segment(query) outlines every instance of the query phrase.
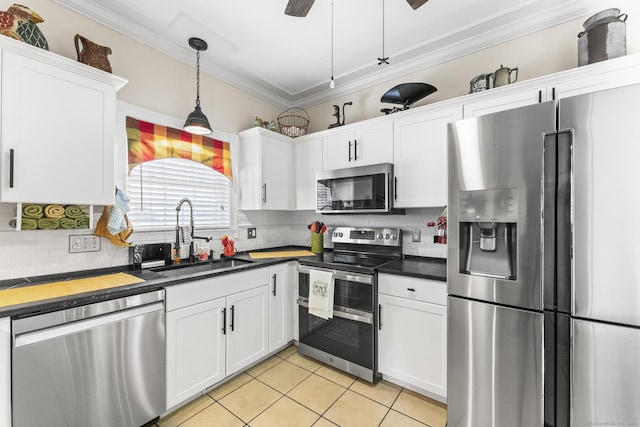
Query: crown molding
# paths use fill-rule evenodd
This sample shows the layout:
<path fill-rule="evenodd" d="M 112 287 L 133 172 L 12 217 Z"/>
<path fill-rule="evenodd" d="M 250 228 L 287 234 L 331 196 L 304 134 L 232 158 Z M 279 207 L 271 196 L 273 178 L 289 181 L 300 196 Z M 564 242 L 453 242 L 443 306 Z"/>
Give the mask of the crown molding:
<path fill-rule="evenodd" d="M 521 13 L 525 8 L 537 2 L 533 0 L 522 3 L 501 15 L 506 24 L 495 26 L 490 22 L 478 22 L 460 31 L 456 31 L 395 56 L 396 63 L 381 69 L 375 64 L 335 78 L 336 88 L 330 89 L 327 82 L 297 94 L 289 94 L 274 86 L 238 70 L 234 70 L 206 59 L 201 59 L 201 68 L 203 72 L 269 103 L 284 109 L 295 106 L 306 108 L 443 63 L 579 18 L 595 10 L 614 6 L 614 0 L 574 0 L 540 12 L 511 20 L 508 15 Z M 54 2 L 125 35 L 186 64 L 193 66 L 193 52 L 185 46 L 178 45 L 166 39 L 152 29 L 139 24 L 135 19 L 125 17 L 93 2 L 84 0 L 53 0 Z M 113 7 L 124 7 L 114 3 Z"/>

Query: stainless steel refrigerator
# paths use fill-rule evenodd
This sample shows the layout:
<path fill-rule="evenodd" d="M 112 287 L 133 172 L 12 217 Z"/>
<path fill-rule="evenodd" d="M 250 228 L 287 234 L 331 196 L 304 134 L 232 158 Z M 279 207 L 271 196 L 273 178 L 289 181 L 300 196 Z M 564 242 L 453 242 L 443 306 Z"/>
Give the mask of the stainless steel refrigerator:
<path fill-rule="evenodd" d="M 640 84 L 554 101 L 451 123 L 449 127 L 448 348 L 448 427 L 490 427 L 640 425 Z"/>

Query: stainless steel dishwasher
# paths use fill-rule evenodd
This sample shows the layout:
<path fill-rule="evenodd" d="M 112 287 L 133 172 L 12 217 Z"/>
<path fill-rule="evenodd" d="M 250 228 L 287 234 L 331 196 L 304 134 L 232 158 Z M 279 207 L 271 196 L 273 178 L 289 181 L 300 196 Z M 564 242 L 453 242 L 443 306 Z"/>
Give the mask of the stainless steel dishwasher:
<path fill-rule="evenodd" d="M 84 427 L 88 426 L 139 427 L 158 417 L 165 409 L 165 348 L 164 290 L 151 292 L 33 316 L 13 319 L 12 382 L 13 427 L 49 426 L 54 427 Z"/>

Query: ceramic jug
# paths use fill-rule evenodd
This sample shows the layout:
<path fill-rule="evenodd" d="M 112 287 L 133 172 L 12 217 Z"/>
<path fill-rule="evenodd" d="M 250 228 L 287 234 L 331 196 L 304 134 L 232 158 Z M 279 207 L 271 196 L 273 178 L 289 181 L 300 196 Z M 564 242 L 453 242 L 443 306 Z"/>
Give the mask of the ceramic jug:
<path fill-rule="evenodd" d="M 470 92 L 468 93 L 473 93 L 486 90 L 490 88 L 490 79 L 493 78 L 493 74 L 481 74 L 474 77 L 470 82 Z"/>
<path fill-rule="evenodd" d="M 101 46 L 76 33 L 75 38 L 74 38 L 78 61 L 91 66 L 110 73 L 112 72 L 112 70 L 109 62 L 107 56 L 112 53 L 111 49 L 109 47 Z M 82 45 L 82 49 L 80 49 L 80 44 Z"/>
<path fill-rule="evenodd" d="M 501 67 L 492 74 L 493 78 L 493 83 L 494 87 L 498 87 L 510 84 L 517 81 L 518 75 L 518 67 L 512 69 L 505 67 L 501 63 Z M 515 70 L 515 78 L 511 81 L 511 75 Z"/>

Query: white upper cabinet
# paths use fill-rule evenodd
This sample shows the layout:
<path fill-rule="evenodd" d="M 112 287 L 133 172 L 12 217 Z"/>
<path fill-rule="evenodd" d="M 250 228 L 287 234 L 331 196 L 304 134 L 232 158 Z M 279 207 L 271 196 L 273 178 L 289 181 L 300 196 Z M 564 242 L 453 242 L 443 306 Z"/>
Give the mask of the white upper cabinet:
<path fill-rule="evenodd" d="M 383 163 L 391 163 L 393 159 L 393 125 L 392 120 L 359 126 L 347 131 L 332 133 L 323 137 L 323 162 L 325 170 L 337 169 Z"/>
<path fill-rule="evenodd" d="M 611 69 L 611 64 L 604 63 L 592 64 L 593 71 L 587 76 L 572 76 L 568 75 L 564 78 L 557 81 L 547 87 L 547 99 L 560 99 L 584 94 L 633 84 L 640 83 L 640 73 L 637 67 L 628 66 L 630 63 L 629 58 L 619 58 L 614 64 L 619 67 Z"/>
<path fill-rule="evenodd" d="M 240 181 L 240 209 L 249 210 L 291 210 L 295 209 L 294 198 L 294 155 L 292 139 L 283 135 L 258 127 L 256 127 L 240 132 L 240 145 L 239 149 L 240 159 L 239 165 L 240 169 L 239 177 Z"/>
<path fill-rule="evenodd" d="M 446 206 L 447 200 L 447 123 L 457 120 L 462 119 L 462 106 L 457 106 L 443 108 L 431 108 L 394 121 L 394 153 L 395 199 L 394 206 L 401 208 L 408 208 Z"/>
<path fill-rule="evenodd" d="M 463 100 L 464 106 L 464 117 L 468 118 L 556 99 L 560 99 L 633 84 L 640 83 L 640 73 L 638 69 L 640 65 L 640 55 L 636 54 L 584 66 L 526 81 L 475 94 Z"/>
<path fill-rule="evenodd" d="M 511 88 L 507 88 L 506 93 L 475 101 L 464 102 L 464 118 L 476 117 L 497 112 L 535 104 L 541 102 L 546 101 L 546 91 L 539 88 L 530 88 L 515 90 L 508 90 L 513 88 Z"/>
<path fill-rule="evenodd" d="M 113 205 L 115 192 L 115 138 L 116 92 L 127 81 L 64 57 L 3 37 L 0 41 L 1 62 L 1 131 L 0 202 L 24 202 Z"/>
<path fill-rule="evenodd" d="M 322 138 L 294 142 L 295 164 L 296 206 L 296 210 L 316 210 L 316 172 L 322 171 Z"/>

